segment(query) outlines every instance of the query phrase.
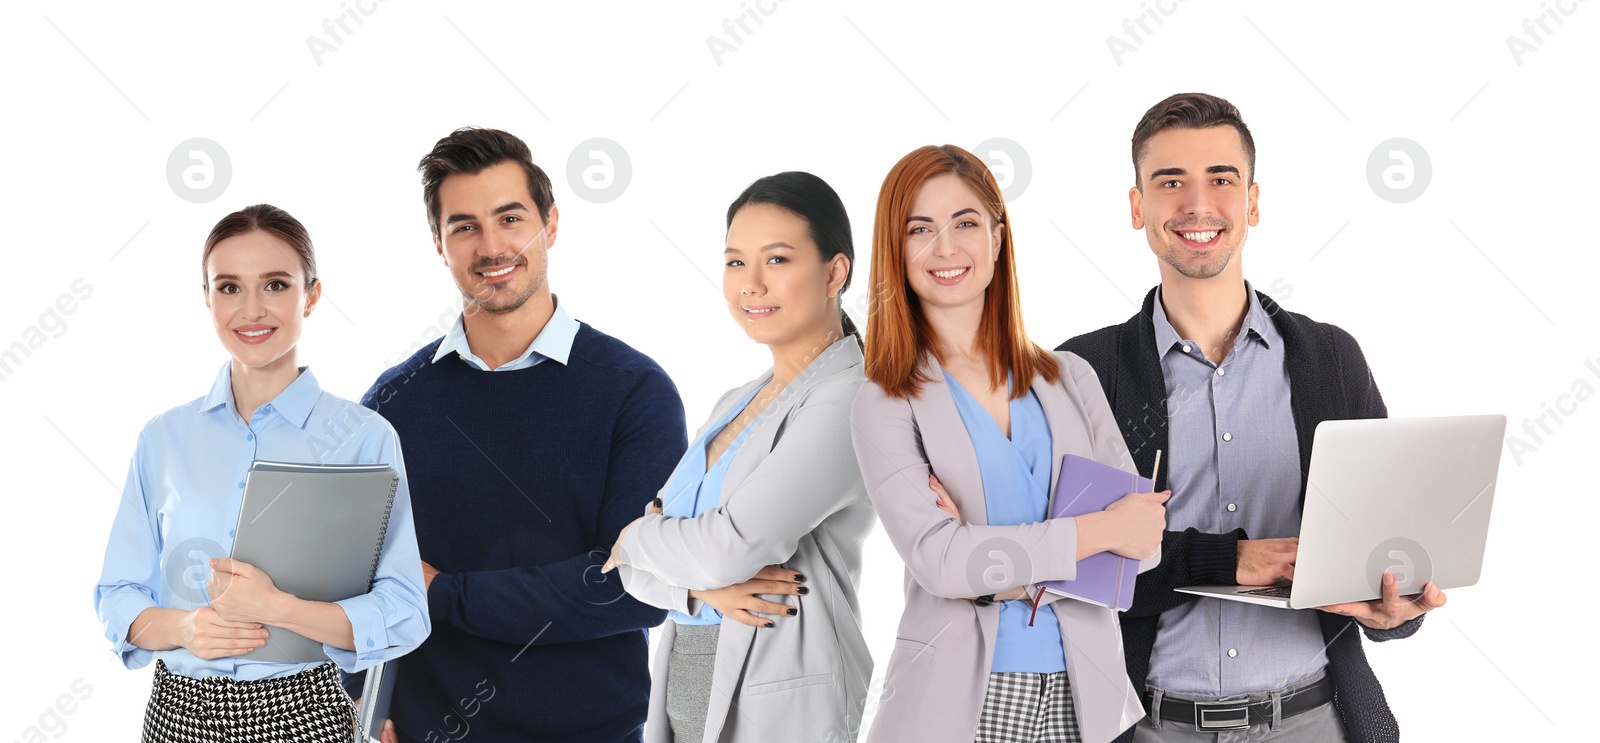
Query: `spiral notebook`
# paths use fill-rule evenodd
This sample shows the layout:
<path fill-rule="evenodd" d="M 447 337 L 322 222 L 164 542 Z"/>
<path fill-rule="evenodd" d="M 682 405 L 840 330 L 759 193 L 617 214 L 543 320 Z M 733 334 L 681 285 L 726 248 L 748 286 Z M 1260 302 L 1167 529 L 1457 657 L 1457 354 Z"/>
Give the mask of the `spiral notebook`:
<path fill-rule="evenodd" d="M 375 577 L 390 514 L 398 484 L 397 470 L 388 465 L 324 465 L 255 461 L 248 472 L 231 557 L 262 569 L 279 589 L 303 599 L 330 602 L 367 594 Z M 324 661 L 328 657 L 321 643 L 285 629 L 268 625 L 269 637 L 264 646 L 237 657 L 271 662 L 304 663 Z"/>
<path fill-rule="evenodd" d="M 1149 492 L 1152 488 L 1152 480 L 1082 457 L 1069 454 L 1064 457 L 1059 476 L 1052 517 L 1071 517 L 1101 510 L 1130 493 Z M 1140 562 L 1108 551 L 1095 554 L 1077 562 L 1077 579 L 1041 582 L 1042 589 L 1119 611 L 1127 611 L 1131 605 Z"/>

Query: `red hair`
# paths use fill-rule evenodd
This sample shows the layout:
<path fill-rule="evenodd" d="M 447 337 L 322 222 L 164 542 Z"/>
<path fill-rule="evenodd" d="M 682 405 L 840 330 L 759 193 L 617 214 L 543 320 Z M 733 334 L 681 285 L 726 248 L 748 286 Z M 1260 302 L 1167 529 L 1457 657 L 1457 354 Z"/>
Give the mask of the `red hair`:
<path fill-rule="evenodd" d="M 916 194 L 931 177 L 954 174 L 981 199 L 994 223 L 1001 225 L 1000 247 L 993 278 L 986 290 L 976 346 L 987 358 L 991 383 L 996 388 L 1012 378 L 1011 400 L 1025 396 L 1035 376 L 1042 376 L 1052 384 L 1060 381 L 1060 365 L 1055 357 L 1029 340 L 1023 325 L 1010 224 L 998 183 L 986 165 L 971 153 L 955 145 L 927 146 L 909 153 L 890 170 L 880 191 L 874 225 L 870 274 L 871 291 L 865 353 L 865 375 L 892 397 L 916 397 L 930 378 L 920 364 L 925 353 L 931 353 L 943 365 L 944 361 L 918 299 L 905 279 L 906 226 Z"/>

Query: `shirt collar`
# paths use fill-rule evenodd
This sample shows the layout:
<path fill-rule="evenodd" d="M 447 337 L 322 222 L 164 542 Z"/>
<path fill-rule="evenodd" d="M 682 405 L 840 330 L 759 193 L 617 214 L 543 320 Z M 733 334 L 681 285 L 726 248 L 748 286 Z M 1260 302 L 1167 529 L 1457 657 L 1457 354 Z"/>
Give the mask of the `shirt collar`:
<path fill-rule="evenodd" d="M 566 366 L 579 325 L 560 303 L 558 297 L 552 296 L 555 306 L 554 312 L 541 331 L 519 357 L 508 364 L 516 364 L 537 354 Z M 452 328 L 442 340 L 431 361 L 437 362 L 453 353 L 477 362 L 480 366 L 487 367 L 471 351 L 466 335 L 464 323 L 464 314 L 459 314 Z"/>
<path fill-rule="evenodd" d="M 1265 310 L 1252 286 L 1245 281 L 1249 307 L 1239 330 L 1247 337 L 1254 337 L 1270 348 L 1282 338 L 1270 316 Z M 1172 347 L 1183 340 L 1167 318 L 1162 303 L 1161 287 L 1157 286 L 1153 309 L 1153 326 L 1158 357 L 1164 356 Z"/>
<path fill-rule="evenodd" d="M 320 386 L 309 367 L 301 367 L 298 376 L 281 392 L 263 407 L 270 406 L 277 414 L 298 427 L 304 428 L 309 415 L 322 393 Z M 203 404 L 202 412 L 210 412 L 220 408 L 224 408 L 237 414 L 236 406 L 231 387 L 231 362 L 226 362 L 223 366 Z"/>

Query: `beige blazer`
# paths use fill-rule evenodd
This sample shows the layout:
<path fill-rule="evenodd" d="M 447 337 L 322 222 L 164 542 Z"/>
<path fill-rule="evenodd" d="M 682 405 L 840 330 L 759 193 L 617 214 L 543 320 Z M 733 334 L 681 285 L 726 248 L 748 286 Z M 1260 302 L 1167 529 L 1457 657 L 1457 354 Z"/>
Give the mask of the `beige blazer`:
<path fill-rule="evenodd" d="M 892 398 L 871 381 L 862 387 L 852 409 L 854 444 L 868 493 L 889 538 L 906 563 L 905 606 L 867 743 L 910 741 L 969 743 L 974 740 L 993 657 L 1000 605 L 982 607 L 967 599 L 1042 580 L 1073 579 L 1076 571 L 1076 525 L 1072 519 L 1049 519 L 1033 525 L 987 526 L 984 494 L 977 456 L 937 361 L 929 353 L 922 362 L 932 379 L 915 399 Z M 1044 600 L 1058 616 L 1078 724 L 1086 743 L 1109 741 L 1145 715 L 1126 670 L 1116 611 L 1049 593 Z M 1037 377 L 1031 384 L 1050 426 L 1054 461 L 1050 489 L 1052 508 L 1063 455 L 1072 453 L 1133 472 L 1132 462 L 1096 375 L 1088 363 L 1072 353 L 1056 352 L 1063 378 L 1054 386 Z M 931 469 L 958 505 L 966 524 L 959 524 L 939 508 L 927 480 Z M 1160 556 L 1141 564 L 1141 572 L 1155 565 Z"/>
<path fill-rule="evenodd" d="M 821 352 L 760 416 L 726 472 L 718 506 L 692 519 L 651 515 L 634 525 L 619 545 L 621 579 L 630 594 L 648 604 L 695 614 L 702 602 L 687 599 L 687 590 L 718 588 L 747 580 L 766 565 L 779 564 L 804 574 L 809 594 L 772 599 L 799 606 L 797 616 L 775 618 L 775 627 L 759 629 L 728 619 L 720 625 L 704 743 L 844 742 L 856 740 L 873 666 L 862 631 L 857 594 L 863 543 L 874 522 L 849 433 L 852 402 L 864 381 L 861 352 L 854 337 L 845 337 Z M 672 740 L 665 709 L 667 669 L 676 626 L 668 620 L 662 627 L 654 660 L 645 742 L 666 743 Z M 771 372 L 723 395 L 696 439 L 769 376 Z"/>

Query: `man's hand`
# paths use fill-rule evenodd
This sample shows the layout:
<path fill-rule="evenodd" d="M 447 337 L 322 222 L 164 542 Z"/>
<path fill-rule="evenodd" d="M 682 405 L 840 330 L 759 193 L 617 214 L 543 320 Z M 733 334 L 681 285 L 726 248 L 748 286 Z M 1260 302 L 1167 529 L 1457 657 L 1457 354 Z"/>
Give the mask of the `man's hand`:
<path fill-rule="evenodd" d="M 700 600 L 710 605 L 725 617 L 759 628 L 775 626 L 772 620 L 756 615 L 791 616 L 797 614 L 797 608 L 764 599 L 760 595 L 804 595 L 808 590 L 803 584 L 804 577 L 800 573 L 776 565 L 765 567 L 748 581 L 709 591 L 690 590 L 689 597 Z"/>
<path fill-rule="evenodd" d="M 270 577 L 253 565 L 229 558 L 215 558 L 211 560 L 212 573 L 207 583 L 211 598 L 210 607 L 225 621 L 235 623 L 283 624 L 286 602 L 297 599 L 276 588 Z"/>
<path fill-rule="evenodd" d="M 1421 593 L 1411 596 L 1401 596 L 1394 573 L 1386 571 L 1382 575 L 1381 597 L 1375 600 L 1344 603 L 1318 607 L 1323 611 L 1352 617 L 1365 627 L 1376 630 L 1392 629 L 1429 611 L 1443 606 L 1447 600 L 1445 593 L 1431 582 L 1425 584 Z"/>
<path fill-rule="evenodd" d="M 440 571 L 423 560 L 421 563 L 424 581 L 424 593 L 426 594 L 431 587 L 431 584 Z"/>
<path fill-rule="evenodd" d="M 1236 580 L 1239 585 L 1250 586 L 1265 586 L 1272 585 L 1281 578 L 1293 579 L 1298 543 L 1298 537 L 1251 540 L 1239 540 L 1237 544 L 1237 559 Z"/>

